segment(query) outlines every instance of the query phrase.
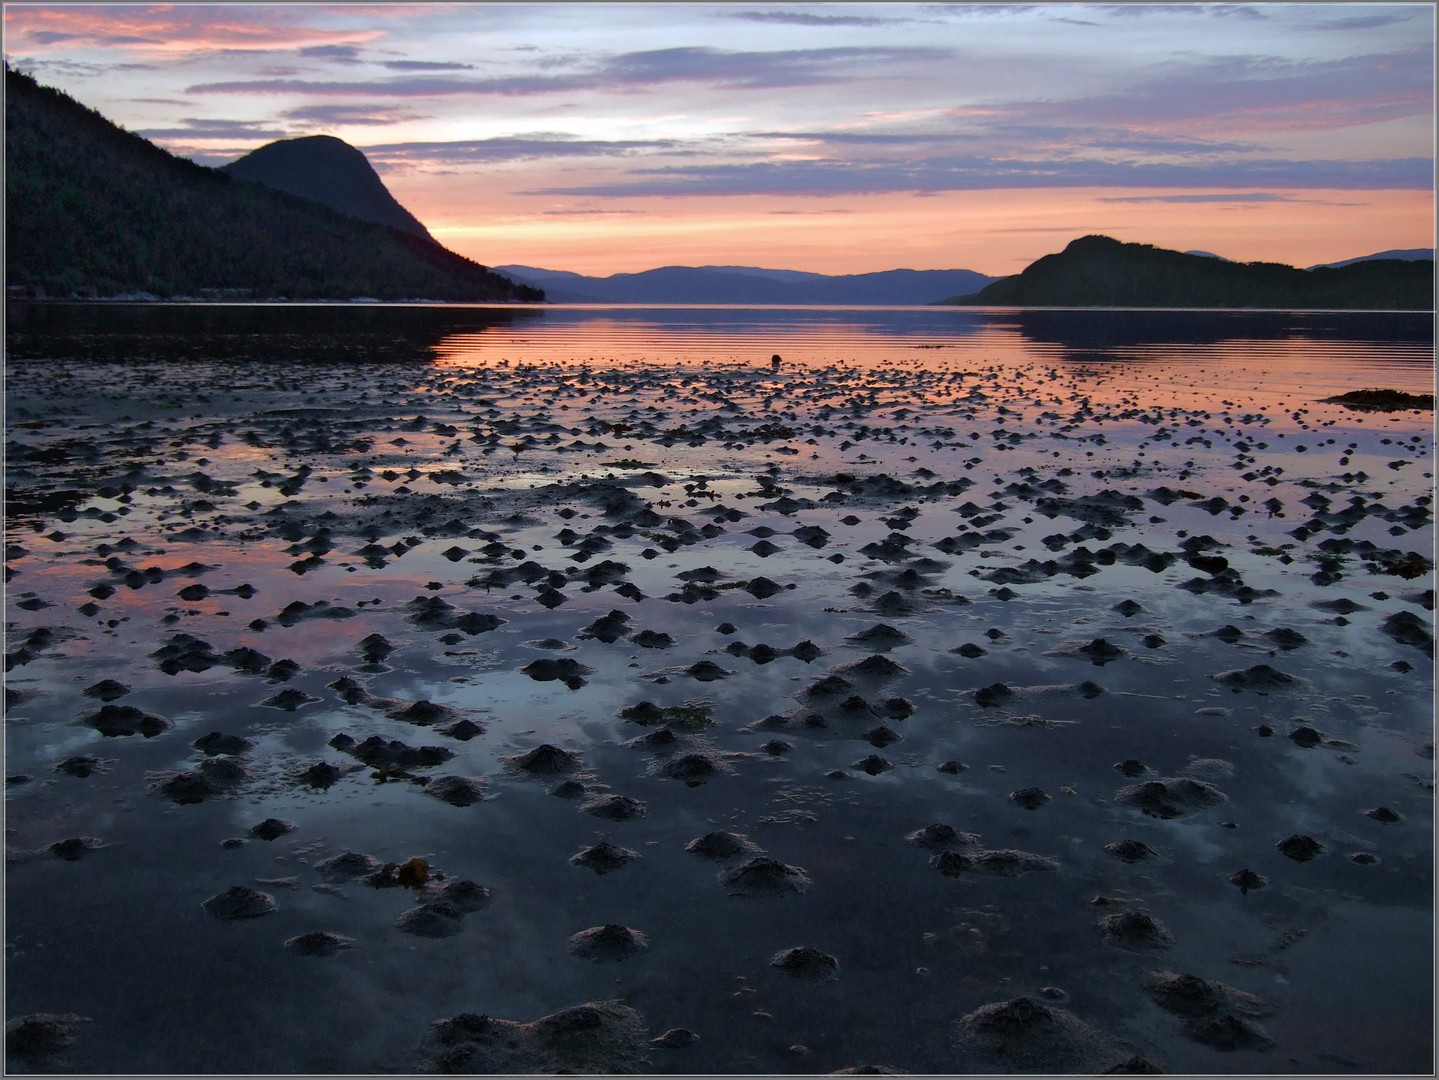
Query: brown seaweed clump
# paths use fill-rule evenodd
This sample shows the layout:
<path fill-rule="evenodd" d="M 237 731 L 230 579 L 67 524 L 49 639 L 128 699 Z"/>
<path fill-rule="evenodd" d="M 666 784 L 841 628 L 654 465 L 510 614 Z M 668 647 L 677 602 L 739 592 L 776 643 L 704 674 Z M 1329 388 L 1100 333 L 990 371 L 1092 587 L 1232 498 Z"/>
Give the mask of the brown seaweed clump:
<path fill-rule="evenodd" d="M 647 1027 L 642 1016 L 633 1009 L 612 1000 L 571 1006 L 526 1024 L 468 1012 L 433 1022 L 421 1043 L 419 1068 L 422 1072 L 509 1075 L 573 1073 L 636 1074 L 646 1065 Z"/>

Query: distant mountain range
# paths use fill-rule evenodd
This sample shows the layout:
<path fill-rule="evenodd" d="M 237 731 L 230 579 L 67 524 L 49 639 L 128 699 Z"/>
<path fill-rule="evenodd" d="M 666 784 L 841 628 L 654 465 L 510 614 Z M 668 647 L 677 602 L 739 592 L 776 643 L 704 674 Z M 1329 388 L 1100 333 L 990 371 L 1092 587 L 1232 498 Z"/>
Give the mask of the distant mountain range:
<path fill-rule="evenodd" d="M 478 302 L 543 300 L 543 292 L 514 282 L 434 242 L 424 231 L 361 220 L 345 204 L 339 209 L 177 158 L 59 92 L 5 67 L 6 284 L 8 296 L 186 296 L 219 299 L 427 299 Z M 338 142 L 301 140 L 329 190 L 346 198 L 379 183 L 362 154 Z"/>
<path fill-rule="evenodd" d="M 1434 249 L 1417 248 L 1419 249 L 1392 249 L 1372 254 L 1339 261 L 1311 266 L 1305 269 L 1313 270 L 1324 268 L 1339 268 L 1363 262 L 1382 260 L 1416 261 L 1433 260 L 1435 255 Z"/>
<path fill-rule="evenodd" d="M 1431 251 L 1426 258 L 1371 257 L 1305 270 L 1274 263 L 1228 261 L 1208 254 L 1186 253 L 1088 235 L 1071 242 L 1062 252 L 1040 258 L 1019 274 L 996 281 L 973 294 L 955 297 L 947 303 L 976 306 L 1051 307 L 1235 308 L 1354 310 L 1428 310 L 1434 307 L 1434 264 Z"/>
<path fill-rule="evenodd" d="M 182 296 L 221 299 L 425 299 L 480 302 L 543 301 L 643 304 L 1088 306 L 1179 308 L 1325 308 L 1429 310 L 1433 307 L 1433 250 L 1392 250 L 1303 270 L 1271 263 L 1236 263 L 1208 252 L 1177 252 L 1095 236 L 1083 237 L 1012 276 L 999 279 L 970 270 L 897 270 L 840 276 L 746 266 L 674 266 L 602 278 L 514 264 L 491 270 L 444 248 L 392 197 L 361 151 L 328 135 L 271 142 L 217 171 L 177 157 L 6 65 L 6 283 L 9 296 Z"/>
<path fill-rule="evenodd" d="M 799 271 L 740 266 L 670 266 L 641 272 L 592 277 L 569 272 L 506 264 L 495 269 L 519 281 L 543 288 L 550 301 L 575 303 L 799 305 L 927 305 L 962 292 L 975 292 L 997 279 L 971 270 L 897 270 L 851 275 L 828 275 Z"/>

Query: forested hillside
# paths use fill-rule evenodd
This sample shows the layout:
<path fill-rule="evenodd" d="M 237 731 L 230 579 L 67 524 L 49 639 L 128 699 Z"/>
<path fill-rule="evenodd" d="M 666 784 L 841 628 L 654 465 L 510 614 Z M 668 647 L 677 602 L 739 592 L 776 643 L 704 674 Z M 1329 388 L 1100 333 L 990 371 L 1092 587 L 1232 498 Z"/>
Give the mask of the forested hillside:
<path fill-rule="evenodd" d="M 1038 259 L 1018 275 L 1000 279 L 975 294 L 950 301 L 961 304 L 1011 306 L 1423 310 L 1433 307 L 1434 261 L 1373 260 L 1345 266 L 1303 270 L 1275 263 L 1238 263 L 1092 235 L 1072 241 L 1063 252 Z"/>
<path fill-rule="evenodd" d="M 361 150 L 337 138 L 323 134 L 273 141 L 218 169 L 233 180 L 258 184 L 320 203 L 362 220 L 383 224 L 434 241 L 422 224 L 393 198 Z"/>
<path fill-rule="evenodd" d="M 370 297 L 385 300 L 418 298 L 467 302 L 543 300 L 542 290 L 519 285 L 424 238 L 354 218 L 310 201 L 230 179 L 222 173 L 179 158 L 116 126 L 95 111 L 6 67 L 6 285 L 53 296 L 144 292 L 163 297 L 216 295 L 298 299 Z"/>

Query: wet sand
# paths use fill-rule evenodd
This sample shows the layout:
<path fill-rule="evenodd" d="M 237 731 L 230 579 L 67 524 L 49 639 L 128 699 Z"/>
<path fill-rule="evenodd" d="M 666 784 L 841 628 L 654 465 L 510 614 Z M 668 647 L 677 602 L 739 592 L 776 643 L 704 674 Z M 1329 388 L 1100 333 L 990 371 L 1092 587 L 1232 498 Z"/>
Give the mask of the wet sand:
<path fill-rule="evenodd" d="M 1432 412 L 1362 413 L 1316 400 L 1171 387 L 1153 370 L 1122 381 L 1050 364 L 847 369 L 788 360 L 776 371 L 767 352 L 750 363 L 694 367 L 654 364 L 200 366 L 13 363 L 7 373 L 7 1054 L 12 1071 L 214 1072 L 451 1071 L 750 1072 L 1413 1072 L 1432 1068 Z"/>

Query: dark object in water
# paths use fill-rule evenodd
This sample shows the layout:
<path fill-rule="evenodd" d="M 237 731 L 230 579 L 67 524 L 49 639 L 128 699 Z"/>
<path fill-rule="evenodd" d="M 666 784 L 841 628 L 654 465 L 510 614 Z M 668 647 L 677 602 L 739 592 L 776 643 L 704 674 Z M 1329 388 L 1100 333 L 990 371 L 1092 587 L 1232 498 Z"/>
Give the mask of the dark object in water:
<path fill-rule="evenodd" d="M 304 956 L 329 956 L 354 945 L 354 938 L 327 931 L 312 931 L 287 939 L 282 945 L 287 951 Z"/>
<path fill-rule="evenodd" d="M 994 706 L 1005 700 L 1014 696 L 1014 691 L 1001 682 L 997 682 L 987 687 L 983 687 L 974 692 L 974 698 L 979 705 L 985 707 Z"/>
<path fill-rule="evenodd" d="M 1161 1007 L 1186 1018 L 1185 1032 L 1196 1041 L 1227 1051 L 1238 1049 L 1261 1049 L 1274 1044 L 1265 1032 L 1246 1018 L 1264 1015 L 1272 1010 L 1268 1005 L 1254 996 L 1217 981 L 1208 981 L 1191 974 L 1169 972 L 1150 973 L 1150 993 Z"/>
<path fill-rule="evenodd" d="M 566 1008 L 526 1024 L 474 1013 L 464 1013 L 432 1023 L 420 1046 L 422 1072 L 479 1075 L 518 1075 L 596 1073 L 609 1075 L 637 1073 L 650 1064 L 645 1058 L 648 1034 L 642 1015 L 618 1002 L 594 1001 Z"/>
<path fill-rule="evenodd" d="M 1212 785 L 1185 776 L 1150 781 L 1122 788 L 1116 794 L 1116 802 L 1137 807 L 1148 816 L 1167 819 L 1226 801 L 1227 796 Z"/>
<path fill-rule="evenodd" d="M 269 818 L 253 826 L 249 830 L 250 834 L 265 841 L 271 841 L 295 829 L 294 823 L 286 820 L 274 818 Z"/>
<path fill-rule="evenodd" d="M 1034 810 L 1050 801 L 1052 797 L 1038 787 L 1030 787 L 1011 792 L 1008 799 L 1029 810 Z"/>
<path fill-rule="evenodd" d="M 665 777 L 681 780 L 691 786 L 696 786 L 719 772 L 718 767 L 706 755 L 699 753 L 692 753 L 683 755 L 664 764 L 660 771 Z"/>
<path fill-rule="evenodd" d="M 1158 854 L 1153 848 L 1141 841 L 1133 839 L 1127 839 L 1105 845 L 1105 850 L 1119 858 L 1127 863 L 1136 863 Z"/>
<path fill-rule="evenodd" d="M 973 834 L 961 833 L 948 823 L 932 823 L 907 835 L 905 840 L 916 845 L 929 848 L 943 848 L 952 843 L 977 843 L 977 838 Z"/>
<path fill-rule="evenodd" d="M 425 785 L 424 792 L 453 806 L 462 807 L 482 801 L 484 797 L 484 784 L 479 778 L 463 776 L 448 775 L 435 778 Z"/>
<path fill-rule="evenodd" d="M 459 933 L 462 927 L 462 912 L 454 906 L 443 901 L 432 901 L 403 912 L 396 918 L 394 925 L 403 932 L 429 938 L 443 938 Z"/>
<path fill-rule="evenodd" d="M 1100 923 L 1108 940 L 1119 947 L 1131 950 L 1160 949 L 1171 947 L 1174 943 L 1174 936 L 1163 923 L 1144 912 L 1132 909 L 1101 918 Z"/>
<path fill-rule="evenodd" d="M 1230 881 L 1239 888 L 1242 894 L 1247 895 L 1248 891 L 1265 887 L 1268 883 L 1266 878 L 1246 867 L 1231 875 Z"/>
<path fill-rule="evenodd" d="M 853 763 L 852 767 L 871 776 L 876 776 L 893 768 L 892 764 L 881 756 L 872 754 L 865 758 Z"/>
<path fill-rule="evenodd" d="M 587 813 L 609 820 L 625 820 L 645 816 L 647 812 L 645 804 L 631 797 L 613 794 L 595 797 L 582 807 Z"/>
<path fill-rule="evenodd" d="M 1390 389 L 1369 388 L 1353 391 L 1323 399 L 1323 403 L 1339 404 L 1351 409 L 1365 411 L 1434 410 L 1434 394 L 1413 394 Z"/>
<path fill-rule="evenodd" d="M 771 961 L 771 965 L 779 968 L 794 977 L 822 981 L 834 980 L 838 975 L 839 963 L 835 957 L 812 947 L 802 946 L 785 950 L 775 955 Z"/>
<path fill-rule="evenodd" d="M 755 856 L 741 865 L 725 871 L 720 876 L 732 895 L 755 896 L 778 896 L 805 891 L 810 884 L 810 880 L 803 870 L 767 856 Z"/>
<path fill-rule="evenodd" d="M 588 868 L 599 874 L 604 874 L 618 869 L 630 861 L 639 857 L 634 850 L 605 841 L 596 844 L 583 849 L 569 859 L 572 864 Z"/>
<path fill-rule="evenodd" d="M 620 961 L 632 954 L 648 949 L 648 938 L 644 933 L 619 924 L 606 924 L 575 933 L 570 939 L 572 952 L 587 959 L 598 961 Z"/>
<path fill-rule="evenodd" d="M 1282 854 L 1293 860 L 1302 862 L 1311 860 L 1325 850 L 1322 844 L 1307 835 L 1299 834 L 1294 834 L 1278 842 L 1276 846 Z"/>
<path fill-rule="evenodd" d="M 1051 1022 L 1051 1012 L 1047 1007 L 1027 997 L 1020 997 L 1007 1001 L 983 1005 L 967 1017 L 976 1029 L 1007 1033 L 1027 1030 Z"/>
<path fill-rule="evenodd" d="M 6 1055 L 23 1059 L 39 1059 L 63 1051 L 75 1041 L 78 1025 L 91 1022 L 89 1017 L 71 1014 L 34 1013 L 9 1020 L 6 1026 Z"/>
<path fill-rule="evenodd" d="M 691 840 L 686 846 L 687 851 L 710 859 L 724 859 L 743 853 L 752 853 L 758 850 L 755 844 L 742 834 L 722 831 L 715 831 Z"/>
<path fill-rule="evenodd" d="M 262 916 L 275 911 L 275 902 L 273 897 L 268 894 L 243 886 L 236 885 L 231 887 L 227 892 L 210 897 L 202 903 L 202 907 L 211 915 L 222 920 L 230 920 Z"/>
<path fill-rule="evenodd" d="M 543 743 L 523 755 L 505 759 L 516 768 L 537 775 L 559 775 L 574 771 L 579 766 L 579 759 L 573 754 L 548 743 Z"/>

